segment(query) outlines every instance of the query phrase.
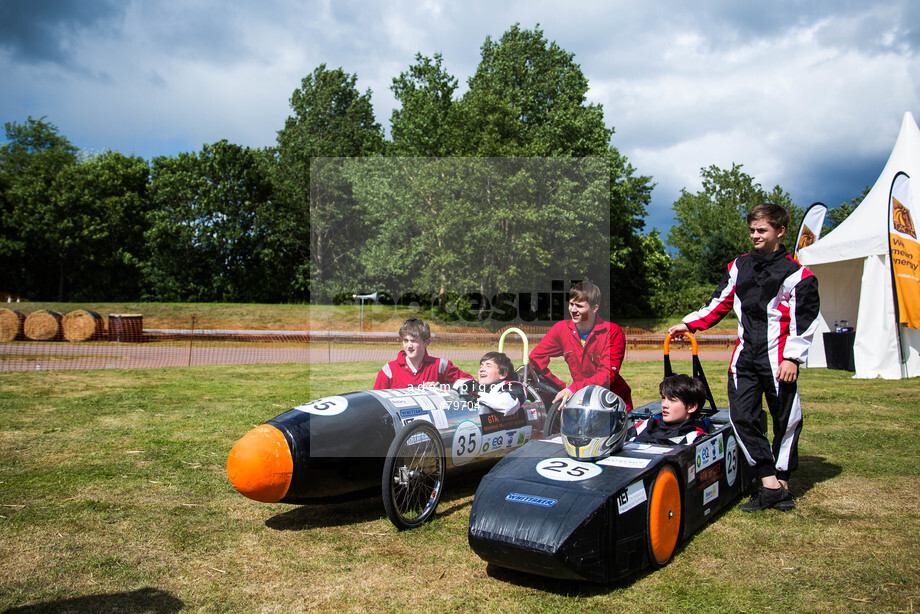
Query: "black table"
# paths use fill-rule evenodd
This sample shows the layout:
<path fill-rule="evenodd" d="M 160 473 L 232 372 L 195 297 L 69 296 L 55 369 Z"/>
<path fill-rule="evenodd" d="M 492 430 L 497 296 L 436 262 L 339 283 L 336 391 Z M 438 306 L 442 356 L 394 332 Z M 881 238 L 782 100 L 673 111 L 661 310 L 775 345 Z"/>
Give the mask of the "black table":
<path fill-rule="evenodd" d="M 855 371 L 854 348 L 855 338 L 856 332 L 827 332 L 823 334 L 825 354 L 828 369 L 836 369 L 850 371 Z"/>

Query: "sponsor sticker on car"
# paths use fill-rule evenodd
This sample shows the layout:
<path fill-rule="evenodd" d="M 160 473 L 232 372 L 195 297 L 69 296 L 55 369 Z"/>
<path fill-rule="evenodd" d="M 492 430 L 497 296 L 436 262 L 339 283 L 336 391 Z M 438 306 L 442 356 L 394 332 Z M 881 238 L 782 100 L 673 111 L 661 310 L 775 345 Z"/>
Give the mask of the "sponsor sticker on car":
<path fill-rule="evenodd" d="M 458 425 L 454 433 L 451 449 L 451 458 L 455 467 L 472 461 L 482 452 L 486 451 L 484 445 L 482 432 L 478 424 L 470 420 L 465 420 Z"/>
<path fill-rule="evenodd" d="M 704 490 L 703 495 L 703 505 L 706 505 L 718 498 L 719 494 L 719 484 L 720 483 L 716 482 Z"/>
<path fill-rule="evenodd" d="M 738 453 L 736 440 L 734 435 L 729 435 L 726 446 L 726 474 L 727 482 L 729 487 L 733 486 L 737 478 L 738 466 Z"/>
<path fill-rule="evenodd" d="M 505 498 L 506 501 L 544 507 L 553 507 L 558 501 L 555 499 L 536 496 L 517 493 L 509 493 Z"/>
<path fill-rule="evenodd" d="M 623 447 L 628 450 L 642 453 L 656 455 L 666 454 L 674 451 L 675 447 L 667 447 L 644 443 L 634 442 L 629 442 Z"/>
<path fill-rule="evenodd" d="M 641 504 L 647 500 L 647 496 L 643 482 L 641 479 L 632 484 L 622 493 L 617 497 L 618 513 L 622 514 Z"/>
<path fill-rule="evenodd" d="M 645 468 L 649 465 L 652 459 L 645 459 L 616 456 L 611 456 L 598 461 L 597 464 L 614 467 L 638 469 Z"/>
<path fill-rule="evenodd" d="M 697 445 L 696 452 L 695 465 L 697 474 L 703 469 L 722 459 L 724 455 L 724 450 L 722 436 L 720 433 L 718 436 L 703 443 Z"/>

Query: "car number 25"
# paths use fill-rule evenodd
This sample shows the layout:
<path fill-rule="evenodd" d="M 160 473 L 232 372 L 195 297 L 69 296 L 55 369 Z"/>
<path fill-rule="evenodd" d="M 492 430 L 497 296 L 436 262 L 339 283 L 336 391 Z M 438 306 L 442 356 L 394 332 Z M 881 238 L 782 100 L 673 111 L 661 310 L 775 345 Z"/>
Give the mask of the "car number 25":
<path fill-rule="evenodd" d="M 542 477 L 557 481 L 577 481 L 586 480 L 597 476 L 601 474 L 603 470 L 601 467 L 593 463 L 577 461 L 569 458 L 551 458 L 540 461 L 536 466 L 536 470 Z"/>

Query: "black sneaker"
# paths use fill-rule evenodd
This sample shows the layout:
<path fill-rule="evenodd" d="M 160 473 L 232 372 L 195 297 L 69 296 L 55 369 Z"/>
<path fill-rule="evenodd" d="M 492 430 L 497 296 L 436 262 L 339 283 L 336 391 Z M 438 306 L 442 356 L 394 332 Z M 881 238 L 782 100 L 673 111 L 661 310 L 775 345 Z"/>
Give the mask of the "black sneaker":
<path fill-rule="evenodd" d="M 760 511 L 770 509 L 775 509 L 785 511 L 795 509 L 795 502 L 790 492 L 782 486 L 777 489 L 770 489 L 762 486 L 751 498 L 748 502 L 740 506 L 741 511 L 746 512 Z"/>

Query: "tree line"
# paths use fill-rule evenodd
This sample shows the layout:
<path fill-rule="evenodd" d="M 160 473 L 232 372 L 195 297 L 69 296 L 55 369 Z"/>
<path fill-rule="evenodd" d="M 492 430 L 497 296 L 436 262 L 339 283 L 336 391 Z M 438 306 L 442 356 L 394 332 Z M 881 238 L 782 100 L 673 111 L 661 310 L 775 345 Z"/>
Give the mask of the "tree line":
<path fill-rule="evenodd" d="M 463 96 L 457 95 L 459 81 L 445 70 L 442 57 L 417 54 L 413 65 L 392 80 L 398 106 L 391 115 L 389 139 L 374 116 L 370 91 L 358 92 L 356 75 L 319 65 L 290 96 L 291 110 L 272 147 L 254 149 L 220 140 L 196 152 L 145 159 L 112 151 L 87 155 L 43 118 L 5 124 L 6 141 L 0 148 L 0 290 L 34 300 L 208 302 L 329 302 L 363 292 L 431 296 L 472 291 L 485 296 L 559 277 L 604 279 L 609 265 L 609 310 L 616 316 L 672 315 L 697 307 L 731 258 L 750 248 L 744 216 L 755 204 L 769 200 L 786 206 L 793 215 L 792 236 L 803 212 L 779 186 L 766 191 L 739 166 L 702 168 L 703 189 L 695 195 L 684 191 L 674 205 L 676 223 L 665 240 L 644 228 L 653 180 L 638 173 L 610 141 L 615 131 L 606 124 L 601 106 L 587 103 L 588 82 L 572 55 L 545 37 L 539 27 L 529 31 L 515 24 L 497 40 L 487 37 L 481 49 L 481 61 Z M 831 215 L 844 215 L 859 201 L 858 197 Z"/>

